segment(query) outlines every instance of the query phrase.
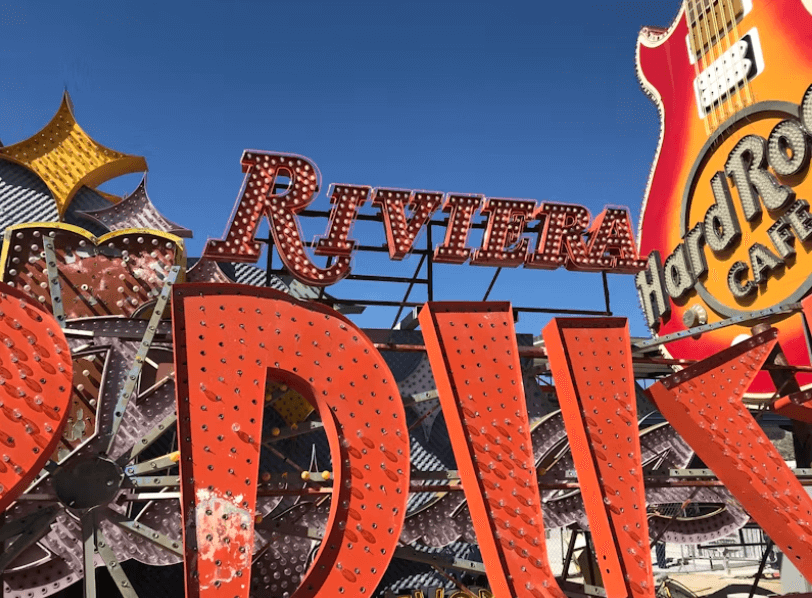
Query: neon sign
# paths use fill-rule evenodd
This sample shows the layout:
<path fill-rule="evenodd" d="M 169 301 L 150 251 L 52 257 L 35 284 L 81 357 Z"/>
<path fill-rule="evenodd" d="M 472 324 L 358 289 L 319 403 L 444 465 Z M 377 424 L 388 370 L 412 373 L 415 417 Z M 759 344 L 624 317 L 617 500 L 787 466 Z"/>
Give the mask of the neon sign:
<path fill-rule="evenodd" d="M 801 245 L 812 239 L 812 218 L 808 201 L 795 195 L 809 162 L 812 139 L 812 90 L 810 86 L 799 106 L 781 106 L 780 117 L 766 138 L 752 132 L 745 135 L 722 131 L 709 139 L 705 149 L 697 159 L 686 187 L 682 208 L 683 239 L 662 262 L 656 249 L 650 256 L 647 268 L 636 276 L 648 325 L 654 327 L 671 313 L 670 299 L 680 304 L 692 290 L 715 312 L 730 317 L 752 310 L 755 301 L 761 306 L 797 301 L 804 296 L 812 285 L 805 250 Z M 707 164 L 725 138 L 730 149 L 720 170 L 711 173 Z M 709 176 L 706 187 L 711 193 L 703 196 L 697 188 Z M 717 273 L 720 268 L 725 277 L 708 276 L 710 271 Z"/>
<path fill-rule="evenodd" d="M 636 278 L 640 299 L 650 330 L 663 339 L 666 356 L 682 359 L 710 356 L 751 333 L 746 320 L 753 314 L 793 305 L 810 292 L 812 223 L 809 208 L 812 179 L 809 174 L 810 140 L 812 133 L 812 56 L 809 52 L 812 17 L 808 1 L 731 2 L 723 19 L 703 2 L 686 2 L 669 28 L 644 28 L 637 37 L 637 74 L 643 89 L 660 111 L 660 139 L 642 207 L 638 249 L 649 256 L 649 266 Z M 790 364 L 808 365 L 810 361 L 802 319 L 796 315 L 775 323 L 781 334 L 781 347 Z M 748 392 L 766 399 L 776 390 L 769 376 L 761 372 Z M 812 384 L 811 375 L 802 372 L 798 377 L 802 388 Z M 700 334 L 679 336 L 688 329 L 708 325 Z M 792 21 L 792 29 L 781 26 Z"/>
<path fill-rule="evenodd" d="M 627 208 L 608 208 L 592 221 L 589 211 L 583 206 L 526 200 L 491 198 L 476 195 L 380 188 L 352 185 L 331 185 L 328 194 L 333 206 L 326 234 L 317 240 L 314 254 L 331 257 L 331 263 L 325 267 L 318 267 L 308 255 L 298 217 L 316 198 L 321 187 L 321 175 L 315 164 L 303 156 L 251 150 L 244 152 L 241 163 L 246 176 L 228 228 L 223 240 L 209 240 L 203 256 L 214 261 L 257 262 L 262 250 L 261 242 L 255 239 L 261 219 L 268 218 L 274 243 L 283 262 L 291 274 L 304 283 L 317 286 L 330 286 L 349 275 L 355 243 L 350 234 L 357 215 L 368 199 L 380 210 L 391 260 L 401 260 L 409 254 L 419 233 L 438 210 L 448 214 L 445 238 L 434 250 L 433 260 L 440 263 L 511 267 L 554 270 L 560 267 L 582 271 L 605 271 L 634 274 L 645 268 L 647 262 L 638 255 Z M 487 218 L 481 247 L 474 249 L 467 245 L 470 230 L 477 212 Z M 538 235 L 534 246 L 524 234 L 532 221 L 538 221 Z"/>

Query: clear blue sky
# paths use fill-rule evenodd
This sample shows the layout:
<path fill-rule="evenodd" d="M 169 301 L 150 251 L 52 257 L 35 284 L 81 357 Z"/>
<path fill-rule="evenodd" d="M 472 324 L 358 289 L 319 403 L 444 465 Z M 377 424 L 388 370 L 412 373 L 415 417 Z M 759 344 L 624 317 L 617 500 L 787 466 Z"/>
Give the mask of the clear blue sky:
<path fill-rule="evenodd" d="M 321 169 L 325 189 L 332 182 L 451 191 L 584 204 L 596 215 L 605 204 L 629 205 L 636 223 L 659 132 L 657 111 L 640 90 L 633 67 L 636 36 L 642 25 L 670 25 L 680 2 L 570 0 L 565 2 L 239 2 L 21 2 L 0 4 L 0 139 L 7 145 L 33 135 L 54 115 L 65 87 L 70 91 L 79 123 L 96 140 L 114 149 L 145 156 L 149 166 L 148 193 L 164 215 L 194 230 L 188 254 L 198 256 L 207 238 L 222 235 L 242 180 L 239 159 L 245 147 L 297 153 L 310 157 Z M 512 300 L 514 304 L 599 309 L 604 305 L 599 275 L 520 270 L 503 271 L 490 298 Z M 480 300 L 494 270 L 467 266 L 440 268 L 436 299 Z M 633 335 L 646 334 L 631 276 L 609 276 L 614 312 L 629 317 Z M 330 290 L 335 296 L 397 298 L 403 287 L 346 282 Z M 415 267 L 416 256 L 399 265 L 362 255 L 355 258 L 354 273 L 408 273 Z M 395 314 L 375 308 L 358 320 L 361 325 L 388 327 Z M 523 317 L 517 329 L 538 334 L 547 317 Z M 135 187 L 139 177 L 128 177 L 103 187 L 122 194 Z M 377 243 L 383 238 L 377 230 L 357 226 L 355 237 Z M 309 236 L 324 233 L 325 221 L 306 227 Z M 323 195 L 314 206 L 329 207 Z"/>

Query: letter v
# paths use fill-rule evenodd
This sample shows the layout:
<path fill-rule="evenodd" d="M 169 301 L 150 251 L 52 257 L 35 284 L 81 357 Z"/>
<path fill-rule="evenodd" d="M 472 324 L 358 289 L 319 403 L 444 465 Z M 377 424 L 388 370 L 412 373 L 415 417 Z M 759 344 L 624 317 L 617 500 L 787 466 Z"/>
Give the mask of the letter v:
<path fill-rule="evenodd" d="M 434 192 L 400 190 L 395 189 L 375 189 L 372 204 L 379 207 L 383 218 L 390 258 L 401 261 L 412 249 L 417 236 L 438 208 L 442 199 L 442 193 Z M 405 212 L 407 206 L 412 209 L 412 217 L 407 219 Z"/>

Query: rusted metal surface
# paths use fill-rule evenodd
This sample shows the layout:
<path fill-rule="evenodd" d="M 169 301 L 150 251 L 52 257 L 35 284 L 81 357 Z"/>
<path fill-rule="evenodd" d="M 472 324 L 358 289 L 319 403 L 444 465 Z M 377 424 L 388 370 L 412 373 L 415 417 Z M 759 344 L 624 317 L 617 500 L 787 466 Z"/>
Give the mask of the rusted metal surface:
<path fill-rule="evenodd" d="M 503 596 L 531 595 L 542 597 L 564 597 L 550 569 L 545 545 L 541 499 L 536 483 L 535 466 L 511 307 L 505 303 L 427 303 L 419 317 L 462 482 L 465 488 L 469 509 L 493 592 Z"/>
<path fill-rule="evenodd" d="M 53 454 L 59 442 L 68 415 L 71 395 L 72 367 L 68 345 L 58 323 L 25 294 L 0 283 L 0 314 L 3 324 L 0 335 L 0 410 L 4 417 L 0 430 L 3 458 L 0 464 L 0 511 L 4 510 L 29 484 Z"/>
<path fill-rule="evenodd" d="M 0 265 L 0 279 L 23 291 L 51 311 L 51 295 L 48 291 L 47 267 L 42 237 L 46 235 L 52 238 L 57 262 L 58 279 L 65 314 L 69 319 L 88 316 L 131 315 L 142 305 L 156 298 L 171 268 L 176 265 L 185 265 L 185 255 L 182 241 L 177 237 L 156 231 L 130 229 L 107 234 L 97 239 L 82 229 L 70 225 L 56 223 L 17 225 L 6 230 Z"/>
<path fill-rule="evenodd" d="M 186 273 L 186 278 L 187 282 L 196 283 L 234 283 L 235 281 L 230 279 L 223 271 L 217 262 L 201 258 L 197 260 L 194 264 Z"/>
<path fill-rule="evenodd" d="M 94 434 L 96 429 L 96 416 L 104 366 L 107 360 L 109 347 L 91 347 L 75 351 L 72 356 L 73 366 L 73 381 L 71 398 L 65 427 L 59 441 L 57 448 L 51 458 L 57 463 L 61 461 L 72 451 L 80 446 Z"/>
<path fill-rule="evenodd" d="M 403 397 L 414 397 L 410 399 L 404 400 L 418 416 L 420 425 L 428 442 L 430 438 L 434 422 L 441 413 L 434 380 L 428 359 L 425 355 L 417 356 L 417 365 L 411 373 L 405 379 L 398 382 L 399 391 Z M 398 355 L 395 353 L 387 353 L 386 355 Z"/>
<path fill-rule="evenodd" d="M 192 596 L 248 596 L 256 496 L 256 484 L 265 382 L 267 378 L 282 382 L 306 397 L 320 413 L 331 446 L 333 499 L 330 506 L 329 530 L 296 596 L 371 595 L 384 573 L 401 530 L 409 487 L 409 447 L 403 407 L 391 372 L 369 341 L 351 322 L 327 307 L 301 303 L 278 291 L 234 285 L 189 284 L 176 287 L 173 303 L 174 336 L 175 340 L 187 595 Z"/>
<path fill-rule="evenodd" d="M 805 577 L 812 581 L 812 528 L 809 517 L 812 512 L 812 500 L 740 399 L 775 345 L 778 331 L 769 329 L 651 386 L 651 396 L 661 412 L 719 478 Z"/>

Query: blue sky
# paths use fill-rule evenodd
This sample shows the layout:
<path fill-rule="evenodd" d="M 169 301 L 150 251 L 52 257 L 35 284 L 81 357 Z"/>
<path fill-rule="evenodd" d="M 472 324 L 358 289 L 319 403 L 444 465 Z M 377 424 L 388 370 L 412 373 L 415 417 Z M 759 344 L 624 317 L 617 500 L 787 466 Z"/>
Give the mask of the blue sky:
<path fill-rule="evenodd" d="M 56 112 L 64 87 L 70 92 L 79 124 L 96 140 L 117 150 L 145 156 L 149 166 L 148 191 L 154 203 L 168 217 L 194 230 L 188 255 L 199 255 L 207 238 L 221 237 L 242 180 L 239 159 L 245 147 L 303 154 L 320 166 L 324 185 L 334 182 L 469 193 L 583 204 L 596 214 L 607 204 L 630 206 L 636 223 L 659 132 L 657 111 L 640 90 L 633 67 L 637 33 L 643 25 L 669 25 L 678 10 L 678 1 L 561 2 L 195 2 L 22 2 L 0 5 L 0 138 L 7 146 L 37 132 Z M 520 270 L 504 270 L 489 298 L 521 305 L 602 309 L 601 275 Z M 486 291 L 493 269 L 458 266 L 437 269 L 436 299 L 479 300 Z M 633 335 L 646 334 L 631 276 L 609 276 L 613 311 L 629 318 Z M 403 286 L 344 282 L 330 291 L 340 297 L 400 298 Z M 416 256 L 399 265 L 364 254 L 355 257 L 354 273 L 407 275 L 416 266 Z M 362 326 L 389 327 L 395 314 L 390 309 L 373 309 L 357 320 Z M 519 331 L 537 334 L 549 317 L 528 315 L 517 324 Z M 354 236 L 362 241 L 382 243 L 381 230 L 358 225 Z M 122 194 L 133 189 L 140 177 L 131 175 L 103 187 Z M 313 221 L 304 228 L 310 237 L 324 233 L 326 221 Z M 322 195 L 313 206 L 326 209 L 329 201 Z M 425 300 L 425 290 L 415 289 L 413 300 Z"/>

